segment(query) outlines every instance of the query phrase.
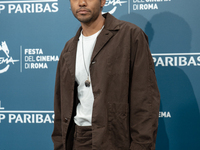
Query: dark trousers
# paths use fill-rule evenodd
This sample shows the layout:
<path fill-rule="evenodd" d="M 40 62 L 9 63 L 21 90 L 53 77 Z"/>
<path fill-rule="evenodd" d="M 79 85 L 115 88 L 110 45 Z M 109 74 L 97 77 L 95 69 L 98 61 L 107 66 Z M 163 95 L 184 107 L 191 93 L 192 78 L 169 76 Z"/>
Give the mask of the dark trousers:
<path fill-rule="evenodd" d="M 73 150 L 92 150 L 92 127 L 90 126 L 77 126 L 76 124 L 75 129 L 74 137 Z"/>

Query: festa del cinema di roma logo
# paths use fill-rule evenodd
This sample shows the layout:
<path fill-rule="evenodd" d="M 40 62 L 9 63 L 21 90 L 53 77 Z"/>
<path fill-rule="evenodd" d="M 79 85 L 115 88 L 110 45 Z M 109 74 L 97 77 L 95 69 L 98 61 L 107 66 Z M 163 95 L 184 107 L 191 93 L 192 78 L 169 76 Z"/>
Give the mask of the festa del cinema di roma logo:
<path fill-rule="evenodd" d="M 117 5 L 122 6 L 123 3 L 127 3 L 127 1 L 113 0 L 106 0 L 106 2 L 104 6 L 105 8 L 109 7 L 109 9 L 112 4 L 113 8 L 111 8 L 111 9 L 107 11 L 108 12 L 111 14 L 114 14 L 117 9 Z M 106 12 L 102 12 L 103 14 L 106 13 Z"/>
<path fill-rule="evenodd" d="M 9 50 L 7 45 L 5 41 L 4 41 L 2 42 L 1 43 L 0 48 L 0 74 L 7 72 L 10 66 L 10 64 L 13 64 L 14 66 L 15 62 L 17 62 L 20 60 L 15 60 L 10 56 L 9 55 Z M 4 53 L 5 57 L 1 57 L 3 55 Z M 3 54 L 2 53 L 1 51 L 3 51 Z"/>

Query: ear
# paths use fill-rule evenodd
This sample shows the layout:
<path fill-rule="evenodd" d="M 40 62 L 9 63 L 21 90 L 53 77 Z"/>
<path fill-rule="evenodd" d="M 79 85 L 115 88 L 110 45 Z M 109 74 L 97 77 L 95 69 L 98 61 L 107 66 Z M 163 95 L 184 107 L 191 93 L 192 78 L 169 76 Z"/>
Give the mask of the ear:
<path fill-rule="evenodd" d="M 103 8 L 104 4 L 105 6 L 106 0 L 100 0 L 101 2 L 101 8 Z"/>

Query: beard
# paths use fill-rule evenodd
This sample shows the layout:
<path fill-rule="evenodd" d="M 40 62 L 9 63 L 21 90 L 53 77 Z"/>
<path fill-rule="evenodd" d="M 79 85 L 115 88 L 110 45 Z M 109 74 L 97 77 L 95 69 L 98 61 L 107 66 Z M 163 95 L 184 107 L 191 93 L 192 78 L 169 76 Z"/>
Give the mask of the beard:
<path fill-rule="evenodd" d="M 84 8 L 80 8 L 74 12 L 73 10 L 73 14 L 77 20 L 78 20 L 82 23 L 88 24 L 95 21 L 98 17 L 100 12 L 102 11 L 99 10 L 98 12 L 98 10 L 94 12 L 93 10 L 93 12 L 89 9 L 82 7 Z M 81 14 L 77 13 L 81 10 L 84 10 L 88 12 L 85 14 Z"/>

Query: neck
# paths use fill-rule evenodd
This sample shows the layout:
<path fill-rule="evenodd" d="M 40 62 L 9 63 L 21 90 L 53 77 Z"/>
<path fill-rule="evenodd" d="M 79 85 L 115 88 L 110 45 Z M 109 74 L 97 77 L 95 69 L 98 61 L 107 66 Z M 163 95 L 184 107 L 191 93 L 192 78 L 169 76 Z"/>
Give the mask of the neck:
<path fill-rule="evenodd" d="M 105 18 L 100 14 L 96 20 L 92 22 L 88 23 L 81 23 L 82 28 L 82 32 L 84 36 L 89 36 L 94 34 L 100 30 L 103 26 L 105 21 Z"/>

